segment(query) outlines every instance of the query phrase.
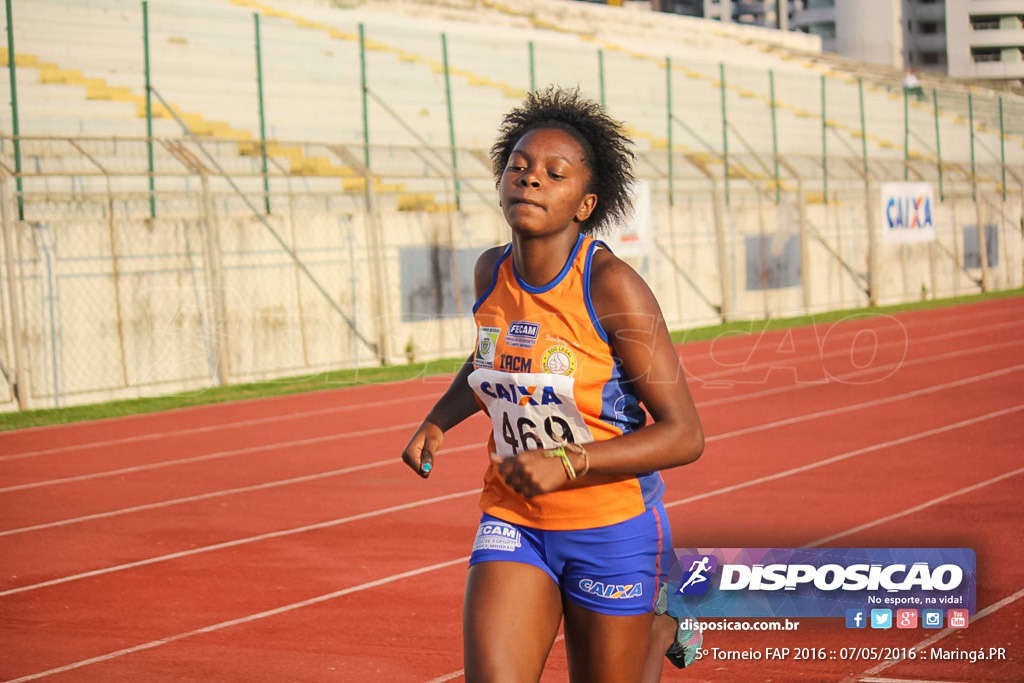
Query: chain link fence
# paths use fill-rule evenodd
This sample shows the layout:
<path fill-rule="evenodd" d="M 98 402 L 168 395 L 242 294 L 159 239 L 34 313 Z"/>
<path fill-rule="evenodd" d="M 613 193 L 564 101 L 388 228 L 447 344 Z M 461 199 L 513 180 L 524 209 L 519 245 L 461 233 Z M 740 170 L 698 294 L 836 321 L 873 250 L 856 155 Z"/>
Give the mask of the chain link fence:
<path fill-rule="evenodd" d="M 473 263 L 480 250 L 508 241 L 486 152 L 501 115 L 532 89 L 555 83 L 578 85 L 626 123 L 637 144 L 638 213 L 609 244 L 648 278 L 673 329 L 1021 287 L 1024 97 L 932 81 L 919 93 L 904 93 L 896 74 L 840 71 L 782 53 L 735 45 L 734 63 L 709 62 L 706 50 L 665 56 L 654 39 L 648 51 L 501 30 L 436 32 L 425 27 L 357 21 L 344 12 L 297 14 L 249 3 L 244 9 L 106 0 L 86 3 L 14 2 L 17 53 L 6 53 L 12 109 L 0 115 L 0 181 L 3 233 L 0 267 L 0 410 L 39 408 L 179 392 L 230 383 L 316 375 L 332 370 L 465 355 L 472 337 Z M 925 241 L 890 240 L 895 206 L 932 230 Z M 892 181 L 924 194 L 912 210 L 892 200 Z"/>

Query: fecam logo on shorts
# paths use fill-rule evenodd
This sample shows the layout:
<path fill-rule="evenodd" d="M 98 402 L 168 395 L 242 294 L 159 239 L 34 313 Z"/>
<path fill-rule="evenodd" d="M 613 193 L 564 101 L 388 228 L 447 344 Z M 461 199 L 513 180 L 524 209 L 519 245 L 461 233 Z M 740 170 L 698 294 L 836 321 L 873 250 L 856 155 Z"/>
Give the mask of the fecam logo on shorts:
<path fill-rule="evenodd" d="M 488 521 L 480 524 L 473 548 L 474 551 L 481 550 L 495 550 L 513 552 L 522 545 L 520 531 L 512 525 L 500 522 L 492 522 Z"/>
<path fill-rule="evenodd" d="M 718 558 L 713 555 L 685 555 L 679 557 L 679 563 L 684 572 L 681 585 L 676 594 L 685 595 L 698 595 L 706 593 L 711 583 L 709 576 L 717 570 L 718 564 Z"/>

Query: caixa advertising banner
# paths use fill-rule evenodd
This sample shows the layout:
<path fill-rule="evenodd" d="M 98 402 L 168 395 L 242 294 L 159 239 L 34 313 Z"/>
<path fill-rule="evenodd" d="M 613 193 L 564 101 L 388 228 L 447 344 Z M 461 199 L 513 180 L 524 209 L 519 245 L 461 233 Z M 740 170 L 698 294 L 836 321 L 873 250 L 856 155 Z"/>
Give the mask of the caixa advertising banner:
<path fill-rule="evenodd" d="M 976 556 L 971 548 L 720 548 L 711 549 L 675 548 L 676 561 L 668 573 L 669 612 L 699 618 L 744 617 L 845 617 L 849 610 L 965 610 L 974 615 L 976 594 Z"/>
<path fill-rule="evenodd" d="M 932 184 L 925 182 L 891 182 L 880 184 L 879 190 L 881 197 L 880 205 L 884 239 L 888 242 L 905 243 L 928 242 L 937 240 Z"/>

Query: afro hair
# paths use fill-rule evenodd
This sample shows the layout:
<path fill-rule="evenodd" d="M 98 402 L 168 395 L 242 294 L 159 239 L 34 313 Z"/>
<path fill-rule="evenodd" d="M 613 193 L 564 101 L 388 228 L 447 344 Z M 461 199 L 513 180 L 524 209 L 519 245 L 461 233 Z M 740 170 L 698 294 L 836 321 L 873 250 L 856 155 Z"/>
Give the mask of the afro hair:
<path fill-rule="evenodd" d="M 529 93 L 523 103 L 506 114 L 499 128 L 497 140 L 491 148 L 490 155 L 496 183 L 500 183 L 501 177 L 516 144 L 526 133 L 539 128 L 554 128 L 562 130 L 577 140 L 584 152 L 584 161 L 590 173 L 590 182 L 587 191 L 597 195 L 598 201 L 589 219 L 581 225 L 581 231 L 588 234 L 602 234 L 629 218 L 632 212 L 633 164 L 632 140 L 625 134 L 622 123 L 611 118 L 600 104 L 581 96 L 578 89 L 563 89 L 551 86 L 545 90 Z"/>

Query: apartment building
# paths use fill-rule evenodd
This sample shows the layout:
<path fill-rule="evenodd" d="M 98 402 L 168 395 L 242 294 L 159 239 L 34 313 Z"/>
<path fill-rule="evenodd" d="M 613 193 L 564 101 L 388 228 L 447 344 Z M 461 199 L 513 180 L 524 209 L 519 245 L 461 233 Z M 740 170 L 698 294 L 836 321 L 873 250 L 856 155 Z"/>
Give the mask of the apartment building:
<path fill-rule="evenodd" d="M 656 0 L 651 3 L 653 9 L 725 21 L 812 33 L 822 37 L 822 49 L 858 60 L 896 67 L 910 67 L 967 79 L 1024 81 L 1024 0 Z"/>

